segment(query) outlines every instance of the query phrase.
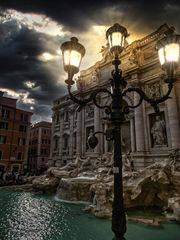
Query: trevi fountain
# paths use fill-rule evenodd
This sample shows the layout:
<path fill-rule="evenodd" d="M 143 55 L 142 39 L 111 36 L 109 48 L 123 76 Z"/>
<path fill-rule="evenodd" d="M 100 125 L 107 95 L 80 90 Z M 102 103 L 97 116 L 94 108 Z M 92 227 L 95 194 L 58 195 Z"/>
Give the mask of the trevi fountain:
<path fill-rule="evenodd" d="M 112 163 L 113 155 L 107 154 L 93 161 L 90 158 L 84 159 L 77 157 L 75 161 L 67 164 L 62 167 L 50 167 L 42 176 L 32 176 L 27 179 L 27 183 L 23 185 L 1 188 L 0 192 L 1 204 L 1 240 L 17 240 L 24 239 L 63 240 L 70 239 L 79 240 L 112 239 L 112 234 L 110 228 L 110 222 L 112 209 L 113 193 L 113 180 Z M 134 239 L 134 236 L 141 237 L 146 240 L 157 239 L 178 240 L 180 236 L 180 230 L 179 226 L 180 218 L 180 162 L 178 158 L 179 150 L 175 149 L 169 156 L 169 160 L 156 162 L 145 168 L 135 171 L 129 154 L 123 154 L 123 179 L 124 201 L 128 222 L 128 230 L 126 236 L 128 240 Z"/>

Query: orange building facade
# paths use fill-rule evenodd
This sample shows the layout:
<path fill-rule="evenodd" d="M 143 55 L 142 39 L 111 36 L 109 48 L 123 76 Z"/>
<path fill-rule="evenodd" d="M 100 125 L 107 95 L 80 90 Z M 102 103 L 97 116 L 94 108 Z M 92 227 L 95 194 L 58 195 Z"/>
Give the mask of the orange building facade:
<path fill-rule="evenodd" d="M 29 141 L 30 125 L 32 113 L 27 111 L 16 108 L 17 99 L 13 99 L 6 97 L 4 97 L 2 92 L 0 92 L 0 172 L 8 171 L 12 171 L 17 172 L 22 171 L 26 168 L 27 164 L 28 150 Z"/>

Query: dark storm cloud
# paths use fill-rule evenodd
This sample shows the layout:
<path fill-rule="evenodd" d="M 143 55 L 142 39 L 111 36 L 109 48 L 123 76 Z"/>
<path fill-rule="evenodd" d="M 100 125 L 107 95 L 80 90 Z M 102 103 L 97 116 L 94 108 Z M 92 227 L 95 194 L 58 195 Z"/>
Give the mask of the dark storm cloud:
<path fill-rule="evenodd" d="M 131 23 L 137 22 L 137 28 L 144 26 L 146 28 L 150 29 L 167 22 L 167 23 L 177 25 L 180 19 L 179 9 L 180 3 L 176 0 L 165 0 L 151 1 L 135 0 L 137 1 L 129 0 L 112 0 L 114 1 L 106 0 L 77 1 L 71 0 L 62 1 L 50 0 L 52 1 L 37 0 L 33 1 L 33 0 L 7 0 L 3 1 L 0 1 L 0 6 L 7 8 L 12 8 L 20 11 L 27 12 L 40 13 L 50 17 L 58 22 L 62 24 L 70 30 L 73 31 L 73 29 L 79 30 L 84 30 L 89 24 L 93 22 L 97 24 L 104 24 L 109 25 L 116 21 L 123 21 Z M 112 11 L 109 16 L 108 8 L 112 8 Z M 123 17 L 120 13 L 118 16 L 118 11 L 119 13 L 124 12 Z"/>
<path fill-rule="evenodd" d="M 63 86 L 57 81 L 60 79 L 60 70 L 61 68 L 60 63 L 60 59 L 58 57 L 54 60 L 47 62 L 42 61 L 39 57 L 42 53 L 47 52 L 53 55 L 57 55 L 57 51 L 59 48 L 59 36 L 55 37 L 41 33 L 29 28 L 15 20 L 11 20 L 11 21 L 0 23 L 0 88 L 9 89 L 17 93 L 28 93 L 28 99 L 34 99 L 36 103 L 35 107 L 40 106 L 46 104 L 52 104 L 53 100 L 63 94 L 65 90 Z M 31 103 L 26 103 L 24 98 L 20 98 L 18 102 L 19 106 L 27 110 L 27 107 L 30 107 Z M 26 82 L 31 81 L 33 84 L 32 88 L 27 86 Z"/>
<path fill-rule="evenodd" d="M 18 21 L 10 21 L 12 13 L 7 11 L 11 9 L 21 11 L 19 12 L 42 14 L 54 20 L 59 24 L 63 26 L 65 30 L 69 30 L 74 33 L 79 32 L 84 33 L 92 25 L 111 25 L 116 21 L 133 31 L 144 34 L 148 34 L 155 30 L 161 25 L 165 23 L 175 26 L 176 30 L 180 31 L 180 2 L 175 0 L 170 1 L 166 0 L 147 1 L 137 0 L 100 0 L 82 1 L 66 0 L 62 1 L 48 0 L 0 0 L 0 18 L 9 20 L 8 22 L 0 21 L 0 88 L 7 88 L 15 91 L 28 92 L 28 98 L 35 99 L 36 103 L 34 111 L 34 120 L 41 117 L 44 119 L 51 114 L 52 101 L 63 94 L 65 90 L 63 86 L 58 85 L 58 81 L 63 71 L 62 65 L 55 60 L 48 62 L 41 61 L 38 57 L 44 52 L 48 52 L 54 55 L 64 39 L 47 35 L 28 28 L 26 25 L 20 25 Z M 25 103 L 22 95 L 18 102 L 19 106 L 27 110 L 31 103 Z M 34 86 L 30 88 L 24 83 L 28 81 L 34 82 Z M 34 26 L 40 27 L 41 23 L 34 22 Z"/>

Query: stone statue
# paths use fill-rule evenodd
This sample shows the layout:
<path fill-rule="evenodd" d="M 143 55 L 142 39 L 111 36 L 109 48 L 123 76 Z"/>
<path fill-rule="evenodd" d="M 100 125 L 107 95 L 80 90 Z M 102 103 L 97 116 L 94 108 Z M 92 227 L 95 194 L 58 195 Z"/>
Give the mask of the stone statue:
<path fill-rule="evenodd" d="M 87 150 L 92 151 L 94 150 L 89 146 L 88 140 L 93 136 L 93 129 L 91 127 L 89 134 L 87 138 Z"/>
<path fill-rule="evenodd" d="M 151 132 L 153 140 L 153 147 L 166 145 L 167 144 L 166 131 L 165 121 L 163 119 L 162 120 L 158 114 L 155 118 L 155 121 L 151 129 Z"/>
<path fill-rule="evenodd" d="M 103 155 L 101 159 L 101 165 L 107 167 L 112 167 L 113 165 L 113 155 L 109 153 L 107 153 Z"/>
<path fill-rule="evenodd" d="M 123 172 L 126 171 L 130 171 L 131 173 L 132 170 L 130 158 L 130 154 L 126 153 L 127 154 L 123 154 L 122 158 L 123 162 Z"/>
<path fill-rule="evenodd" d="M 80 157 L 76 157 L 75 161 L 73 162 L 71 162 L 65 165 L 65 166 L 60 168 L 60 170 L 71 171 L 75 169 L 75 168 L 79 168 L 81 165 L 83 161 Z"/>
<path fill-rule="evenodd" d="M 111 59 L 111 54 L 109 50 L 109 44 L 106 44 L 106 46 L 102 46 L 100 53 L 102 53 L 102 57 L 101 64 L 107 62 L 108 59 Z"/>
<path fill-rule="evenodd" d="M 123 167 L 123 172 L 133 172 L 134 170 L 134 163 L 133 158 L 130 152 L 128 152 L 122 155 Z"/>
<path fill-rule="evenodd" d="M 93 165 L 92 165 L 90 157 L 87 157 L 83 162 L 80 168 L 80 172 L 86 171 L 90 171 L 94 169 Z"/>
<path fill-rule="evenodd" d="M 146 85 L 146 87 L 145 91 L 147 92 L 148 96 L 155 99 L 161 97 L 161 82 L 157 82 L 151 85 Z"/>
<path fill-rule="evenodd" d="M 169 157 L 169 159 L 174 161 L 178 161 L 178 159 L 180 155 L 180 149 L 179 148 L 175 148 L 177 149 L 174 149 L 170 152 Z"/>

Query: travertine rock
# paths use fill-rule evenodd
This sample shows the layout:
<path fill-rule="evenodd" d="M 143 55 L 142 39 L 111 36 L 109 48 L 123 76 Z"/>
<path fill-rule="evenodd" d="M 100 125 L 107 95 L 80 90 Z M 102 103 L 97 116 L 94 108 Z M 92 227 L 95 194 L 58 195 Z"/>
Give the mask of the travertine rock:
<path fill-rule="evenodd" d="M 76 178 L 62 178 L 57 189 L 57 195 L 60 199 L 64 200 L 73 201 L 80 201 L 91 202 L 92 200 L 92 196 L 90 190 L 91 185 L 97 180 L 94 178 L 82 177 L 78 177 Z"/>
<path fill-rule="evenodd" d="M 32 186 L 33 190 L 38 191 L 45 193 L 55 193 L 58 185 L 59 183 L 59 179 L 55 177 L 51 176 L 52 177 L 49 177 L 45 175 L 37 177 L 32 181 Z"/>
<path fill-rule="evenodd" d="M 55 192 L 57 187 L 57 194 L 59 198 L 71 201 L 83 201 L 92 202 L 88 209 L 90 209 L 97 217 L 111 217 L 113 196 L 113 175 L 110 166 L 104 168 L 100 165 L 96 171 L 91 171 L 78 173 L 78 168 L 74 168 L 73 171 L 68 172 L 60 168 L 50 168 L 45 176 L 38 177 L 32 181 L 34 189 L 46 192 Z M 180 219 L 180 210 L 179 206 L 180 192 L 180 165 L 179 161 L 169 159 L 169 160 L 160 161 L 136 172 L 129 171 L 123 173 L 123 180 L 124 200 L 125 208 L 140 207 L 159 207 L 163 209 L 171 208 L 172 211 L 176 220 Z"/>

